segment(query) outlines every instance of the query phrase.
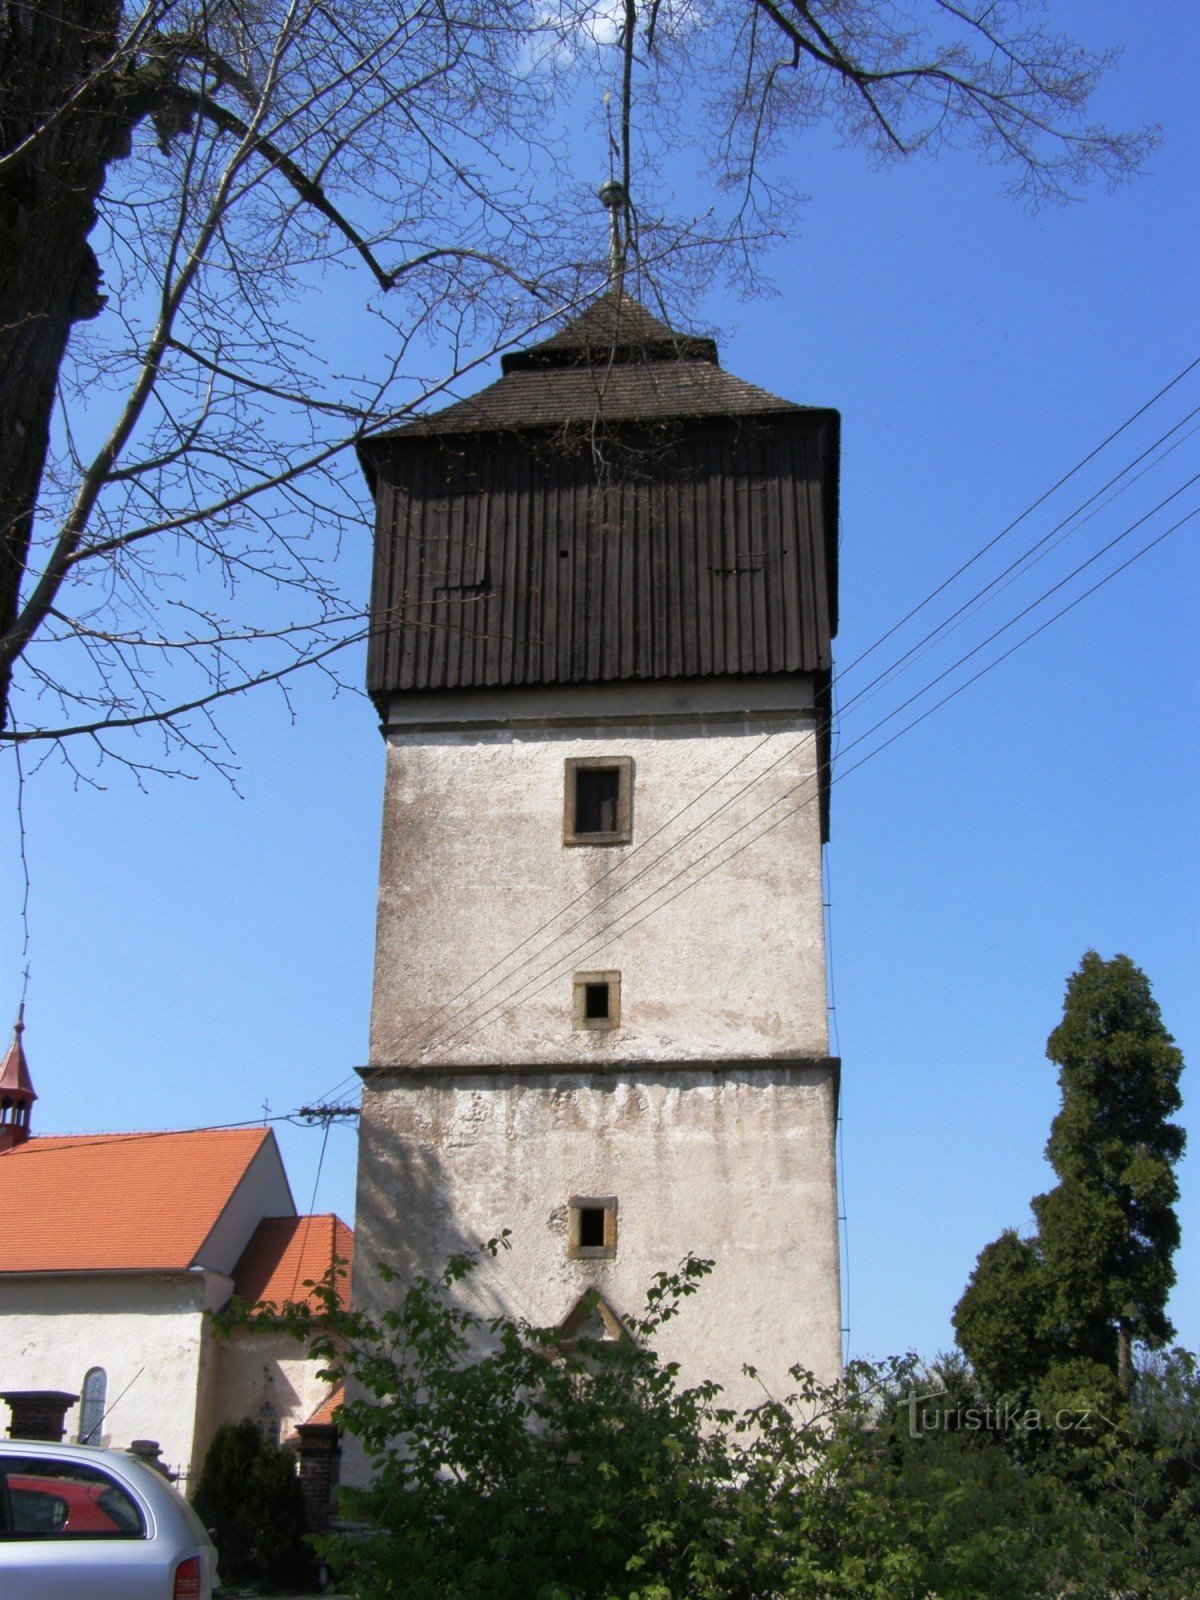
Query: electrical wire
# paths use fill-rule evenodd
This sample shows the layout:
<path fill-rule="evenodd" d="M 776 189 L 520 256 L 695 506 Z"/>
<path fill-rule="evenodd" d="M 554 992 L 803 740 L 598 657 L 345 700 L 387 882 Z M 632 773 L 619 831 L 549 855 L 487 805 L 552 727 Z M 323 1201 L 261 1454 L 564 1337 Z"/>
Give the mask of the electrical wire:
<path fill-rule="evenodd" d="M 560 969 L 609 936 L 624 937 L 651 915 L 656 914 L 685 892 L 709 876 L 715 867 L 693 878 L 681 889 L 634 922 L 621 927 L 619 935 L 613 931 L 630 915 L 658 897 L 682 878 L 695 872 L 696 867 L 803 788 L 815 782 L 815 777 L 805 779 L 770 802 L 681 870 L 564 954 L 553 959 L 547 968 L 518 984 L 517 988 L 487 1008 L 482 1015 L 451 1030 L 426 1049 L 443 1049 L 452 1043 L 469 1043 L 495 1014 L 520 1000 L 530 1000 L 563 975 Z M 846 746 L 841 753 L 843 757 L 883 728 L 990 644 L 1018 623 L 1065 585 L 1126 539 L 1154 515 L 1200 479 L 1199 473 L 1170 494 L 1087 559 L 959 658 Z M 832 778 L 831 785 L 853 772 L 947 703 L 1027 642 L 1125 568 L 1198 513 L 1191 512 L 1131 558 L 996 659 L 862 758 Z M 790 812 L 755 835 L 752 844 L 794 813 Z M 725 866 L 749 846 L 744 844 L 716 864 Z M 547 971 L 554 974 L 543 984 L 529 992 L 531 986 Z M 803 804 L 811 803 L 816 794 L 809 794 Z"/>
<path fill-rule="evenodd" d="M 307 1246 L 308 1236 L 315 1211 L 316 1201 L 330 1132 L 331 1122 L 326 1120 L 323 1126 L 323 1136 L 309 1205 L 304 1221 L 291 1287 L 287 1298 L 289 1303 L 293 1302 Z"/>
<path fill-rule="evenodd" d="M 91 1145 L 127 1143 L 148 1139 L 266 1127 L 270 1123 L 292 1121 L 291 1115 L 274 1115 L 221 1124 L 207 1124 L 187 1128 L 84 1135 L 56 1134 L 39 1135 L 13 1147 L 6 1155 L 20 1154 L 21 1159 L 30 1159 L 35 1155 L 45 1158 L 59 1153 L 72 1152 Z"/>
<path fill-rule="evenodd" d="M 977 551 L 848 665 L 845 672 L 852 670 L 911 620 L 1044 503 L 1200 365 L 1200 356 L 1189 363 L 1159 390 L 1005 527 Z"/>
<path fill-rule="evenodd" d="M 518 954 L 542 934 L 551 928 L 584 899 L 589 903 L 587 911 L 544 943 L 512 971 L 497 978 L 472 1000 L 467 1003 L 467 1010 L 477 1006 L 490 994 L 512 980 L 515 973 L 539 958 L 549 949 L 567 937 L 578 928 L 594 920 L 597 913 L 617 898 L 626 894 L 637 883 L 642 880 L 670 855 L 676 853 L 703 829 L 709 827 L 716 818 L 740 800 L 742 791 L 738 791 L 726 799 L 723 803 L 693 826 L 679 839 L 668 846 L 652 859 L 640 867 L 638 871 L 614 888 L 612 892 L 598 902 L 594 899 L 596 886 L 622 867 L 626 867 L 637 850 L 630 852 L 619 866 L 608 869 L 598 880 L 575 896 L 568 904 L 542 923 L 522 941 L 496 960 L 481 974 L 465 985 L 449 1000 L 424 1017 L 419 1023 L 415 1024 L 404 1039 L 396 1041 L 392 1048 L 394 1054 L 398 1049 L 417 1054 L 431 1047 L 436 1048 L 436 1030 L 428 1032 L 430 1022 L 450 1009 L 469 992 L 478 988 L 483 979 L 505 966 Z M 1014 567 L 1037 551 L 1047 540 L 1090 507 L 1098 497 L 1115 484 L 1135 466 L 1141 463 L 1150 452 L 1163 442 L 1200 411 L 1199 406 L 1169 429 L 1144 451 L 1073 511 L 1069 517 L 1059 522 L 1051 532 L 1040 539 L 1002 573 L 978 591 L 972 600 L 978 600 L 992 590 L 997 583 L 1011 572 Z M 867 698 L 870 690 L 881 683 L 912 655 L 913 651 L 930 642 L 936 635 L 962 614 L 971 601 L 967 601 L 954 612 L 952 616 L 905 654 L 890 667 L 886 668 L 848 700 L 841 709 L 840 720 L 857 704 Z M 727 778 L 735 770 L 754 755 L 773 736 L 768 734 L 747 752 L 730 768 L 720 774 L 683 808 L 668 819 L 645 840 L 640 848 L 644 848 L 654 838 L 658 837 L 684 814 Z M 783 752 L 753 780 L 750 786 L 763 780 L 774 769 L 789 759 L 796 751 L 802 741 L 798 741 Z M 994 633 L 946 671 L 952 671 L 997 637 Z M 1074 570 L 1063 582 L 1068 581 L 1113 546 L 1109 544 Z M 1033 604 L 1039 604 L 1059 587 L 1061 583 L 1038 598 Z M 944 672 L 918 693 L 925 692 L 943 678 Z M 1020 612 L 1004 626 L 1011 626 L 1027 612 Z M 1118 542 L 1141 523 L 1134 524 L 1113 543 Z M 911 703 L 910 699 L 890 715 L 896 715 Z M 1168 496 L 1154 511 L 1161 509 L 1173 496 Z M 938 591 L 946 586 L 941 584 Z M 875 732 L 875 727 L 867 732 Z M 996 539 L 989 542 L 994 545 Z M 1176 494 L 1183 491 L 1177 489 Z M 860 661 L 865 657 L 859 656 Z"/>
<path fill-rule="evenodd" d="M 848 706 L 867 698 L 904 669 L 906 663 L 927 653 L 934 643 L 956 630 L 967 617 L 975 614 L 1101 512 L 1106 509 L 1195 434 L 1199 430 L 1191 429 L 1124 483 L 1120 482 L 1171 436 L 1200 413 L 1198 406 L 1164 433 L 1065 518 L 1059 522 L 984 586 L 854 695 Z M 1114 492 L 1104 500 L 1100 499 L 1110 488 Z"/>
<path fill-rule="evenodd" d="M 411 1031 L 410 1037 L 417 1036 L 421 1040 L 418 1046 L 420 1050 L 442 1046 L 460 1036 L 461 1029 L 453 1029 L 439 1040 L 436 1035 L 439 1030 L 435 1027 L 432 1030 L 429 1028 L 443 1014 L 453 1009 L 465 995 L 478 988 L 482 980 L 506 966 L 541 935 L 551 929 L 585 897 L 591 902 L 588 913 L 544 943 L 527 959 L 505 975 L 496 979 L 496 981 L 466 1004 L 465 1010 L 477 1008 L 486 999 L 487 996 L 512 981 L 517 973 L 543 956 L 562 940 L 570 936 L 570 933 L 585 922 L 594 920 L 596 911 L 616 898 L 625 895 L 638 882 L 643 879 L 669 855 L 676 853 L 703 829 L 708 827 L 720 815 L 736 802 L 743 790 L 730 797 L 712 812 L 689 830 L 683 837 L 640 868 L 633 876 L 628 878 L 603 901 L 598 908 L 594 900 L 595 882 L 566 904 L 563 908 L 547 919 L 510 950 L 501 956 L 476 977 L 439 1006 L 430 1012 Z M 951 616 L 938 625 L 938 627 L 912 647 L 899 660 L 878 674 L 872 681 L 857 693 L 841 709 L 837 726 L 841 726 L 841 718 L 856 702 L 863 700 L 872 689 L 891 675 L 894 675 L 904 661 L 908 660 L 916 650 L 923 653 L 935 637 L 943 635 L 956 623 L 956 620 L 971 606 L 977 607 L 990 591 L 995 591 L 1005 578 L 1012 582 L 1011 574 L 1023 564 L 1031 566 L 1034 553 L 1046 544 L 1052 537 L 1073 522 L 1077 522 L 1085 511 L 1103 494 L 1145 460 L 1148 455 L 1197 414 L 1198 407 L 1174 424 L 1095 492 L 1079 505 L 1067 518 L 1064 518 L 1051 529 L 1049 534 L 1044 535 L 1031 546 L 1018 558 L 974 595 L 964 602 Z M 862 662 L 877 648 L 902 627 L 905 623 L 922 610 L 958 577 L 973 565 L 1172 389 L 1200 364 L 1200 358 L 1194 360 L 1112 432 L 1067 473 L 913 608 L 897 623 L 893 625 L 870 646 L 850 663 L 850 666 L 843 670 L 838 681 Z M 981 645 L 976 646 L 953 665 L 912 696 L 899 707 L 890 712 L 887 717 L 882 720 L 853 742 L 851 749 L 901 712 L 1120 541 L 1175 496 L 1170 496 L 1066 577 L 1036 599 L 1001 628 L 992 633 Z M 715 778 L 698 795 L 695 796 L 679 811 L 669 818 L 631 852 L 626 853 L 622 861 L 601 874 L 597 882 L 602 882 L 617 872 L 628 869 L 629 860 L 643 849 L 647 848 L 652 840 L 659 837 L 738 768 L 751 758 L 774 735 L 766 735 L 724 772 Z M 747 790 L 763 780 L 777 765 L 795 752 L 801 742 L 800 740 L 753 779 L 749 785 L 744 786 Z M 658 894 L 674 880 L 669 880 L 645 897 L 628 910 L 616 917 L 609 927 L 593 938 L 600 938 L 627 914 Z M 353 1073 L 340 1080 L 330 1094 L 334 1093 L 345 1084 L 353 1081 Z M 515 993 L 520 995 L 534 979 L 524 981 Z M 713 847 L 715 849 L 742 830 L 740 828 Z M 560 957 L 551 964 L 557 968 L 568 958 Z M 490 1016 L 497 1009 L 496 1005 L 489 1007 L 484 1016 Z M 693 861 L 683 872 L 691 871 L 697 863 Z M 397 1040 L 393 1051 L 408 1040 Z M 502 1006 L 511 1002 L 512 997 L 499 1003 Z M 1174 444 L 1159 461 L 1177 447 Z M 1138 478 L 1151 468 L 1143 468 L 1143 472 L 1136 475 Z M 772 809 L 779 801 L 774 801 L 766 810 Z M 861 761 L 848 770 L 856 770 L 857 766 L 861 765 Z M 1182 489 L 1175 491 L 1175 494 L 1182 492 Z M 838 753 L 844 756 L 844 749 Z M 699 860 L 706 859 L 702 855 Z M 945 700 L 937 703 L 944 704 Z M 1155 462 L 1151 466 L 1159 464 Z"/>

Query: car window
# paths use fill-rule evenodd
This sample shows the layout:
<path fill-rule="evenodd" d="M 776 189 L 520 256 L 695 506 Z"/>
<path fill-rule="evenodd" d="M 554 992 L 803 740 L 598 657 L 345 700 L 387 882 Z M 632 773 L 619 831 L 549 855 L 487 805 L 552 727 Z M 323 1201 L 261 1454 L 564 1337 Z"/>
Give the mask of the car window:
<path fill-rule="evenodd" d="M 6 1492 L 0 1496 L 0 1503 L 7 1502 L 7 1514 L 0 1529 L 0 1539 L 127 1539 L 144 1537 L 146 1530 L 142 1512 L 130 1494 L 120 1483 L 88 1464 L 46 1458 L 5 1456 L 0 1463 L 0 1479 Z"/>

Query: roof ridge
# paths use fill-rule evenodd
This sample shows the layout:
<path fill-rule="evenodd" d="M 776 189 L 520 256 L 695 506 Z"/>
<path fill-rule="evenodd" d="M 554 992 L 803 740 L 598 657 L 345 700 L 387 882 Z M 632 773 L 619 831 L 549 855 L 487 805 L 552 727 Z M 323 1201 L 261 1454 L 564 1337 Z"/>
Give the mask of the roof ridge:
<path fill-rule="evenodd" d="M 53 1143 L 82 1142 L 95 1143 L 171 1137 L 187 1137 L 216 1134 L 269 1134 L 271 1130 L 266 1125 L 254 1124 L 250 1125 L 215 1125 L 181 1129 L 152 1129 L 39 1134 L 31 1136 L 28 1147 L 49 1145 Z"/>
<path fill-rule="evenodd" d="M 0 1206 L 9 1225 L 0 1241 L 0 1272 L 184 1271 L 207 1260 L 204 1247 L 250 1171 L 258 1168 L 274 1137 L 269 1127 L 173 1130 L 33 1138 L 6 1154 L 26 1157 L 18 1165 L 0 1159 Z M 71 1229 L 62 1228 L 63 1215 L 74 1219 Z"/>

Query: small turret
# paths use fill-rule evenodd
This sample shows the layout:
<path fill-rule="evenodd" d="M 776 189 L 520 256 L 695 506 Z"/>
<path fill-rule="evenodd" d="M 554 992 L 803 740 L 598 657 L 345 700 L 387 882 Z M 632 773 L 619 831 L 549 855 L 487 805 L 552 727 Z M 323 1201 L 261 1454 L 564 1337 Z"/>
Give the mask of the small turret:
<path fill-rule="evenodd" d="M 30 1120 L 32 1104 L 37 1098 L 29 1073 L 22 1043 L 24 1027 L 22 1002 L 14 1028 L 13 1039 L 0 1067 L 0 1154 L 24 1142 L 30 1137 Z"/>

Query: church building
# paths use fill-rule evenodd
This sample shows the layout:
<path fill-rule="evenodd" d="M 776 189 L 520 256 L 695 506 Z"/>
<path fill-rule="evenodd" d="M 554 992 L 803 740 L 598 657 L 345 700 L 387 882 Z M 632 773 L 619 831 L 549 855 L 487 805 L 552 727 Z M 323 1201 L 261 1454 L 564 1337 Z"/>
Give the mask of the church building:
<path fill-rule="evenodd" d="M 328 1417 L 332 1395 L 320 1362 L 268 1316 L 259 1324 L 219 1337 L 213 1318 L 235 1295 L 247 1305 L 278 1309 L 288 1302 L 314 1302 L 311 1287 L 353 1259 L 353 1235 L 337 1216 L 298 1216 L 275 1136 L 269 1127 L 200 1128 L 181 1131 L 40 1135 L 31 1126 L 35 1093 L 23 1043 L 20 1017 L 0 1069 L 0 1424 L 10 1436 L 72 1441 L 121 1448 L 151 1441 L 161 1449 L 161 1464 L 186 1489 L 194 1488 L 207 1446 L 219 1425 L 248 1417 L 272 1441 L 297 1439 L 307 1481 L 331 1470 L 337 1441 Z"/>
<path fill-rule="evenodd" d="M 715 1263 L 698 1296 L 663 1331 L 661 1353 L 682 1363 L 682 1379 L 717 1378 L 735 1404 L 763 1397 L 741 1370 L 751 1362 L 778 1395 L 796 1362 L 833 1381 L 841 1371 L 835 1151 L 839 1063 L 829 1055 L 821 855 L 828 824 L 831 652 L 835 631 L 839 414 L 779 398 L 724 371 L 714 341 L 678 332 L 615 288 L 543 341 L 507 355 L 492 386 L 362 447 L 377 512 L 368 674 L 387 752 L 370 1061 L 363 1074 L 355 1300 L 369 1310 L 387 1301 L 371 1265 L 436 1274 L 449 1256 L 509 1230 L 511 1247 L 483 1265 L 470 1288 L 479 1305 L 572 1331 L 586 1315 L 611 1337 L 642 1308 L 652 1278 L 692 1254 Z"/>

